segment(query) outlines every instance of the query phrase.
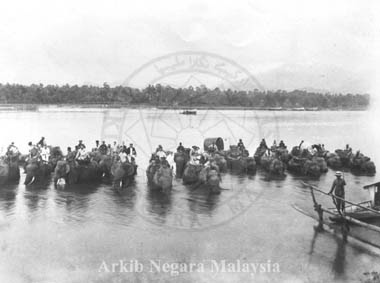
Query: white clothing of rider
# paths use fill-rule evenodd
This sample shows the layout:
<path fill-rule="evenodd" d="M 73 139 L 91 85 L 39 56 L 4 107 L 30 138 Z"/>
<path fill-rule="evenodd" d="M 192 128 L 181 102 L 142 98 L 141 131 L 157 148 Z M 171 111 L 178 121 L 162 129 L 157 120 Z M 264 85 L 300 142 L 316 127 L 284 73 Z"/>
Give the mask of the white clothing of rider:
<path fill-rule="evenodd" d="M 167 158 L 166 157 L 166 153 L 162 150 L 160 150 L 156 152 L 156 155 L 161 159 L 163 157 Z"/>
<path fill-rule="evenodd" d="M 41 150 L 41 157 L 42 161 L 47 162 L 49 161 L 50 151 L 50 149 L 48 147 L 44 146 Z"/>
<path fill-rule="evenodd" d="M 126 153 L 127 152 L 122 151 L 121 153 L 120 151 L 119 158 L 120 156 L 120 161 L 123 163 L 128 162 L 128 157 Z"/>
<path fill-rule="evenodd" d="M 76 159 L 80 160 L 84 160 L 86 156 L 86 150 L 84 148 L 80 148 L 77 153 Z"/>

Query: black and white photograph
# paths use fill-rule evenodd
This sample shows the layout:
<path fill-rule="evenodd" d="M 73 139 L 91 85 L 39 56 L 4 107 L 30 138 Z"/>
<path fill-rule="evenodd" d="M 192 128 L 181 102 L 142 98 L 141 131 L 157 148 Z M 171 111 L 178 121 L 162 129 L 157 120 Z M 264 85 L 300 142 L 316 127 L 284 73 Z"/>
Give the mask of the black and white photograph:
<path fill-rule="evenodd" d="M 380 165 L 380 2 L 375 0 L 339 0 L 333 1 L 277 0 L 161 0 L 75 0 L 0 1 L 0 283 L 118 283 L 141 282 L 238 283 L 243 282 L 326 283 L 380 283 L 380 177 L 377 172 Z"/>

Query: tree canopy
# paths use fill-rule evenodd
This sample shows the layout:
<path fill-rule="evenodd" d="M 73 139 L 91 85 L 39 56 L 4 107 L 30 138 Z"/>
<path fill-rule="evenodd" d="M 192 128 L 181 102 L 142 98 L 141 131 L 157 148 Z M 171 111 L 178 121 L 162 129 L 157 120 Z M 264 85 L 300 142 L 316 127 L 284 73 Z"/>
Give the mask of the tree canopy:
<path fill-rule="evenodd" d="M 32 84 L 28 86 L 17 84 L 0 84 L 0 104 L 96 104 L 119 105 L 145 105 L 167 107 L 248 107 L 266 108 L 275 107 L 291 108 L 298 107 L 317 107 L 321 109 L 364 109 L 368 107 L 370 102 L 370 96 L 366 94 L 317 93 L 300 90 L 287 91 L 281 90 L 261 90 L 255 89 L 250 91 L 232 90 L 222 90 L 218 88 L 210 89 L 204 86 L 181 88 L 175 88 L 158 84 L 149 86 L 143 89 L 120 86 L 111 87 L 105 82 L 103 86 L 53 85 Z"/>

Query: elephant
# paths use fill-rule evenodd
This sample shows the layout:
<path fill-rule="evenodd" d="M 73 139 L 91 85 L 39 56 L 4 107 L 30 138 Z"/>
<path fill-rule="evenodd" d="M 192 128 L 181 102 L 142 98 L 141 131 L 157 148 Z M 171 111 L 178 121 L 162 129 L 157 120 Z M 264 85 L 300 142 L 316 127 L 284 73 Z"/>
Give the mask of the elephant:
<path fill-rule="evenodd" d="M 52 167 L 51 164 L 41 161 L 36 158 L 31 158 L 28 162 L 25 168 L 26 174 L 25 180 L 24 183 L 25 185 L 29 185 L 33 183 L 38 183 L 48 178 L 49 178 L 50 175 L 52 171 Z"/>
<path fill-rule="evenodd" d="M 320 176 L 322 172 L 319 163 L 316 161 L 307 159 L 304 163 L 303 166 L 302 171 L 304 175 L 312 177 L 320 177 Z"/>
<path fill-rule="evenodd" d="M 49 146 L 50 152 L 49 162 L 52 167 L 52 170 L 54 170 L 56 165 L 57 165 L 57 162 L 63 158 L 63 154 L 62 151 L 59 146 Z"/>
<path fill-rule="evenodd" d="M 345 149 L 345 150 L 338 149 L 334 151 L 339 157 L 343 167 L 350 168 L 352 164 L 351 161 L 351 160 L 353 156 L 352 151 L 350 150 Z"/>
<path fill-rule="evenodd" d="M 299 157 L 292 157 L 288 164 L 288 170 L 295 173 L 300 174 L 307 176 L 314 177 L 320 177 L 321 173 L 327 172 L 327 165 L 323 158 L 318 157 L 314 157 L 310 159 Z"/>
<path fill-rule="evenodd" d="M 265 146 L 261 146 L 257 148 L 254 155 L 255 162 L 260 165 L 261 157 L 266 153 L 268 149 Z"/>
<path fill-rule="evenodd" d="M 203 165 L 199 164 L 193 164 L 187 163 L 187 164 L 184 171 L 182 179 L 184 184 L 190 184 L 197 183 L 199 180 L 199 174 L 203 167 Z"/>
<path fill-rule="evenodd" d="M 210 187 L 212 193 L 220 193 L 220 176 L 218 168 L 213 166 L 209 166 L 211 167 L 203 167 L 199 173 L 199 183 L 202 184 L 206 185 Z"/>
<path fill-rule="evenodd" d="M 110 178 L 112 177 L 111 170 L 112 167 L 114 162 L 114 158 L 111 157 L 113 156 L 107 155 L 102 155 L 98 154 L 100 155 L 94 156 L 93 160 L 98 162 L 101 172 L 102 170 L 102 175 L 106 177 L 106 178 Z"/>
<path fill-rule="evenodd" d="M 125 187 L 129 185 L 133 179 L 134 175 L 135 175 L 136 169 L 137 166 L 133 163 L 128 162 L 122 163 L 119 161 L 115 162 L 113 162 L 110 172 L 112 176 L 113 182 L 114 187 Z"/>
<path fill-rule="evenodd" d="M 293 156 L 289 161 L 287 166 L 288 170 L 295 173 L 302 174 L 303 172 L 303 167 L 306 160 L 305 158 L 301 158 L 299 157 Z"/>
<path fill-rule="evenodd" d="M 181 152 L 176 152 L 174 155 L 174 161 L 176 164 L 176 177 L 178 178 L 182 178 L 185 168 L 186 164 L 189 160 L 189 156 L 188 152 L 184 151 L 179 151 Z"/>
<path fill-rule="evenodd" d="M 12 155 L 4 157 L 0 159 L 0 184 L 4 184 L 10 182 L 15 182 L 19 181 L 20 177 L 19 160 L 19 156 L 18 154 L 16 155 Z"/>
<path fill-rule="evenodd" d="M 361 174 L 367 174 L 371 175 L 376 173 L 376 168 L 374 162 L 371 161 L 369 157 L 366 156 L 359 152 L 358 152 L 352 157 L 351 161 L 351 165 L 352 163 L 351 169 L 354 173 Z"/>
<path fill-rule="evenodd" d="M 288 163 L 291 158 L 291 156 L 286 148 L 276 148 L 274 151 L 275 156 L 280 159 L 280 160 L 286 164 Z"/>
<path fill-rule="evenodd" d="M 265 155 L 261 157 L 260 162 L 261 165 L 263 169 L 274 175 L 283 176 L 285 171 L 285 164 L 278 158 L 274 156 L 269 156 Z"/>
<path fill-rule="evenodd" d="M 256 164 L 255 159 L 251 157 L 246 157 L 240 156 L 236 158 L 230 157 L 228 157 L 228 163 L 227 163 L 229 167 L 228 168 L 232 170 L 234 172 L 238 172 L 240 173 L 245 172 L 254 173 L 256 170 Z"/>
<path fill-rule="evenodd" d="M 227 164 L 228 164 L 226 159 L 222 154 L 216 153 L 212 153 L 214 154 L 211 154 L 210 158 L 209 158 L 211 162 L 215 162 L 215 163 L 218 167 L 221 173 L 222 172 L 226 172 L 227 170 Z"/>
<path fill-rule="evenodd" d="M 326 160 L 327 166 L 331 167 L 333 169 L 338 170 L 336 169 L 340 169 L 344 166 L 343 165 L 340 158 L 337 154 L 333 153 L 330 153 L 326 155 Z"/>
<path fill-rule="evenodd" d="M 312 158 L 312 161 L 317 163 L 320 169 L 321 173 L 326 173 L 328 170 L 327 163 L 323 157 L 320 157 L 316 156 Z"/>
<path fill-rule="evenodd" d="M 101 171 L 99 166 L 97 162 L 93 161 L 86 163 L 78 164 L 78 162 L 74 161 L 61 160 L 57 162 L 57 165 L 54 171 L 54 183 L 56 184 L 61 178 L 65 179 L 65 184 L 72 184 L 94 182 L 99 182 L 101 179 Z"/>
<path fill-rule="evenodd" d="M 363 173 L 370 175 L 374 175 L 376 172 L 376 167 L 373 161 L 366 161 L 365 163 L 364 161 L 364 165 L 363 163 L 361 167 L 361 172 L 365 172 Z"/>
<path fill-rule="evenodd" d="M 165 192 L 168 192 L 172 187 L 173 175 L 173 171 L 170 167 L 165 164 L 162 165 L 154 162 L 152 162 L 148 167 L 146 172 L 148 180 L 148 183 L 152 189 L 160 189 Z"/>

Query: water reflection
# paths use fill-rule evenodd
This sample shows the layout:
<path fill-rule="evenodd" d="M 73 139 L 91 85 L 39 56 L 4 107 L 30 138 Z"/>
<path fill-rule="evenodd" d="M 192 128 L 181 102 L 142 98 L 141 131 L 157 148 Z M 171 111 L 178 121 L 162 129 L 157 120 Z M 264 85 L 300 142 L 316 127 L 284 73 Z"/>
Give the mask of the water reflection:
<path fill-rule="evenodd" d="M 164 192 L 161 190 L 150 189 L 148 186 L 148 189 L 146 197 L 147 203 L 147 207 L 146 212 L 150 215 L 154 215 L 159 224 L 165 224 L 166 222 L 166 218 L 171 210 L 172 208 L 172 191 Z"/>
<path fill-rule="evenodd" d="M 54 202 L 57 206 L 65 209 L 66 213 L 64 214 L 64 218 L 69 221 L 75 221 L 79 222 L 87 220 L 86 214 L 90 206 L 91 196 L 93 194 L 98 190 L 98 186 L 94 184 L 76 184 L 74 185 L 67 185 L 63 188 L 55 188 Z"/>
<path fill-rule="evenodd" d="M 17 192 L 18 185 L 6 185 L 8 186 L 3 186 L 0 190 L 0 206 L 1 210 L 5 212 L 8 215 L 13 214 L 13 212 L 15 207 L 15 203 Z"/>
<path fill-rule="evenodd" d="M 198 214 L 205 214 L 211 216 L 214 209 L 217 207 L 220 200 L 220 194 L 211 193 L 211 189 L 207 186 L 203 185 L 197 185 L 195 186 L 187 186 L 187 190 L 188 194 L 187 198 L 188 202 L 188 206 L 191 212 Z"/>
<path fill-rule="evenodd" d="M 39 209 L 44 210 L 46 207 L 48 199 L 48 190 L 50 186 L 50 180 L 45 180 L 44 182 L 40 182 L 35 184 L 34 183 L 25 187 L 24 194 L 24 200 L 26 205 L 29 210 L 30 213 L 34 213 L 38 211 Z"/>
<path fill-rule="evenodd" d="M 346 258 L 346 242 L 343 240 L 339 238 L 335 237 L 336 242 L 337 246 L 335 254 L 335 256 L 332 268 L 334 272 L 335 276 L 335 280 L 341 277 L 345 274 Z"/>

